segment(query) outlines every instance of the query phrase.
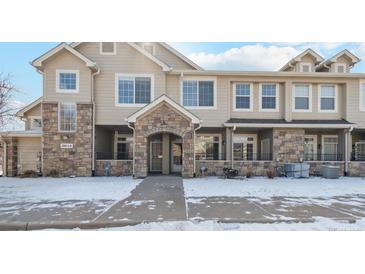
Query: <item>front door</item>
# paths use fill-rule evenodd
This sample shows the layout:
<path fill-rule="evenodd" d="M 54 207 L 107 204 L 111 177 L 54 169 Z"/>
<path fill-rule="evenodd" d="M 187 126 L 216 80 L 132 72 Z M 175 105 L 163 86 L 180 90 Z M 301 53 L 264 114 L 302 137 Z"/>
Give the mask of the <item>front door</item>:
<path fill-rule="evenodd" d="M 173 142 L 175 143 L 172 143 L 172 150 L 171 167 L 171 171 L 174 173 L 181 173 L 182 169 L 182 143 L 177 142 Z"/>
<path fill-rule="evenodd" d="M 150 171 L 153 172 L 161 172 L 162 170 L 162 162 L 163 158 L 162 149 L 162 142 L 160 141 L 152 141 L 150 144 Z"/>

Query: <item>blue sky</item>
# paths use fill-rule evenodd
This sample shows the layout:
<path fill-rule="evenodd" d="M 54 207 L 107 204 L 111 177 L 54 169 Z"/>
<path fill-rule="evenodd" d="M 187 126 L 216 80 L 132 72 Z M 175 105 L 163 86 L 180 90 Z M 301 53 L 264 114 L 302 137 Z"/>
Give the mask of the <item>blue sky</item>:
<path fill-rule="evenodd" d="M 210 43 L 169 43 L 174 47 L 181 52 L 206 69 L 243 70 L 273 70 L 277 69 L 290 59 L 301 51 L 309 47 L 314 49 L 324 57 L 329 57 L 346 48 L 359 56 L 360 58 L 365 59 L 365 43 L 310 43 L 306 42 L 290 43 L 263 43 L 254 42 L 250 43 L 246 42 L 242 43 L 237 42 L 227 43 Z M 27 103 L 38 98 L 42 92 L 42 78 L 29 63 L 31 61 L 59 43 L 4 43 L 3 41 L 0 45 L 0 72 L 7 74 L 11 74 L 14 82 L 20 91 L 17 95 L 16 99 L 22 102 Z M 365 62 L 361 61 L 353 70 L 353 72 L 365 72 Z"/>

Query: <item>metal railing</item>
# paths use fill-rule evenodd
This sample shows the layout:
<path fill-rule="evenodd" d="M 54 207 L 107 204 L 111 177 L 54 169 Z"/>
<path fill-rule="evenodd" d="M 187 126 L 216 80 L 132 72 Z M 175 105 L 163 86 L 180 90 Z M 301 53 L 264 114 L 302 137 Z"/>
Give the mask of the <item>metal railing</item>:
<path fill-rule="evenodd" d="M 344 159 L 343 154 L 338 154 L 340 153 L 335 154 L 331 154 L 315 153 L 307 153 L 305 154 L 304 155 L 304 161 L 344 161 Z"/>
<path fill-rule="evenodd" d="M 352 152 L 351 155 L 351 161 L 365 161 L 365 154 L 355 153 L 357 152 Z"/>
<path fill-rule="evenodd" d="M 226 160 L 226 155 L 223 153 L 211 153 L 213 154 L 207 153 L 195 153 L 195 156 L 196 160 Z"/>
<path fill-rule="evenodd" d="M 245 153 L 247 154 L 239 155 L 234 155 L 234 161 L 272 161 L 273 157 L 272 153 Z"/>
<path fill-rule="evenodd" d="M 131 153 L 123 153 L 105 152 L 96 152 L 96 160 L 133 160 L 133 154 Z"/>

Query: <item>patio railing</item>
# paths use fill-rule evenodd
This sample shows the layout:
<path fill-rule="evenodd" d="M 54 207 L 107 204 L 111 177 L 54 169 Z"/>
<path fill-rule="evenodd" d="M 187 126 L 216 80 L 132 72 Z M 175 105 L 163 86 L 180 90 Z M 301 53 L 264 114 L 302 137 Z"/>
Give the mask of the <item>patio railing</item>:
<path fill-rule="evenodd" d="M 105 152 L 96 152 L 96 160 L 133 160 L 133 154 L 129 153 L 123 153 Z"/>
<path fill-rule="evenodd" d="M 270 161 L 274 158 L 273 157 L 272 153 L 245 153 L 247 154 L 239 155 L 234 155 L 234 161 Z"/>
<path fill-rule="evenodd" d="M 332 154 L 314 153 L 306 153 L 304 156 L 304 161 L 344 161 L 344 159 L 343 154 Z"/>
<path fill-rule="evenodd" d="M 365 154 L 358 153 L 352 152 L 351 157 L 351 161 L 365 161 Z"/>

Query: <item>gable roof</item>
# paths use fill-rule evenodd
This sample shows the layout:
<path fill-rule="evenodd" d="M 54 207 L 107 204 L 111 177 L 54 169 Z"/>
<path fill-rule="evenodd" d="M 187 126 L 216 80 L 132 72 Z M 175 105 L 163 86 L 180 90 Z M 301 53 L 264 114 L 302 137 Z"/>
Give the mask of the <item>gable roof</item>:
<path fill-rule="evenodd" d="M 156 106 L 163 102 L 167 103 L 168 104 L 178 111 L 192 120 L 192 123 L 196 124 L 200 124 L 201 120 L 196 116 L 190 112 L 185 108 L 179 104 L 177 103 L 169 97 L 164 94 L 157 98 L 149 104 L 134 113 L 128 117 L 126 119 L 127 122 L 132 123 L 136 122 L 137 118 L 144 114 L 155 107 Z"/>
<path fill-rule="evenodd" d="M 26 112 L 39 105 L 42 101 L 42 98 L 44 97 L 41 97 L 36 100 L 32 102 L 20 110 L 16 113 L 16 116 L 21 117 L 23 117 Z"/>
<path fill-rule="evenodd" d="M 325 59 L 320 65 L 319 63 L 318 69 L 319 69 L 328 65 L 332 63 L 334 63 L 338 61 L 336 60 L 342 56 L 346 56 L 351 59 L 352 64 L 350 65 L 352 66 L 361 61 L 362 60 L 348 50 L 346 49 L 345 49 L 343 50 L 330 58 L 329 57 L 326 61 Z"/>
<path fill-rule="evenodd" d="M 324 58 L 313 50 L 309 48 L 307 49 L 287 62 L 279 71 L 284 71 L 290 67 L 295 63 L 301 61 L 302 57 L 308 54 L 312 55 L 315 59 L 316 60 L 316 64 L 318 64 L 324 60 Z"/>
<path fill-rule="evenodd" d="M 45 53 L 31 62 L 32 65 L 38 69 L 41 69 L 43 62 L 62 50 L 66 50 L 86 63 L 86 66 L 95 70 L 97 70 L 97 68 L 96 63 L 91 60 L 76 50 L 72 47 L 65 43 L 61 43 Z"/>
<path fill-rule="evenodd" d="M 198 70 L 205 70 L 199 66 L 191 60 L 184 55 L 182 54 L 178 51 L 166 43 L 164 42 L 159 42 L 157 43 L 168 50 L 179 58 L 181 59 L 193 67 Z"/>

